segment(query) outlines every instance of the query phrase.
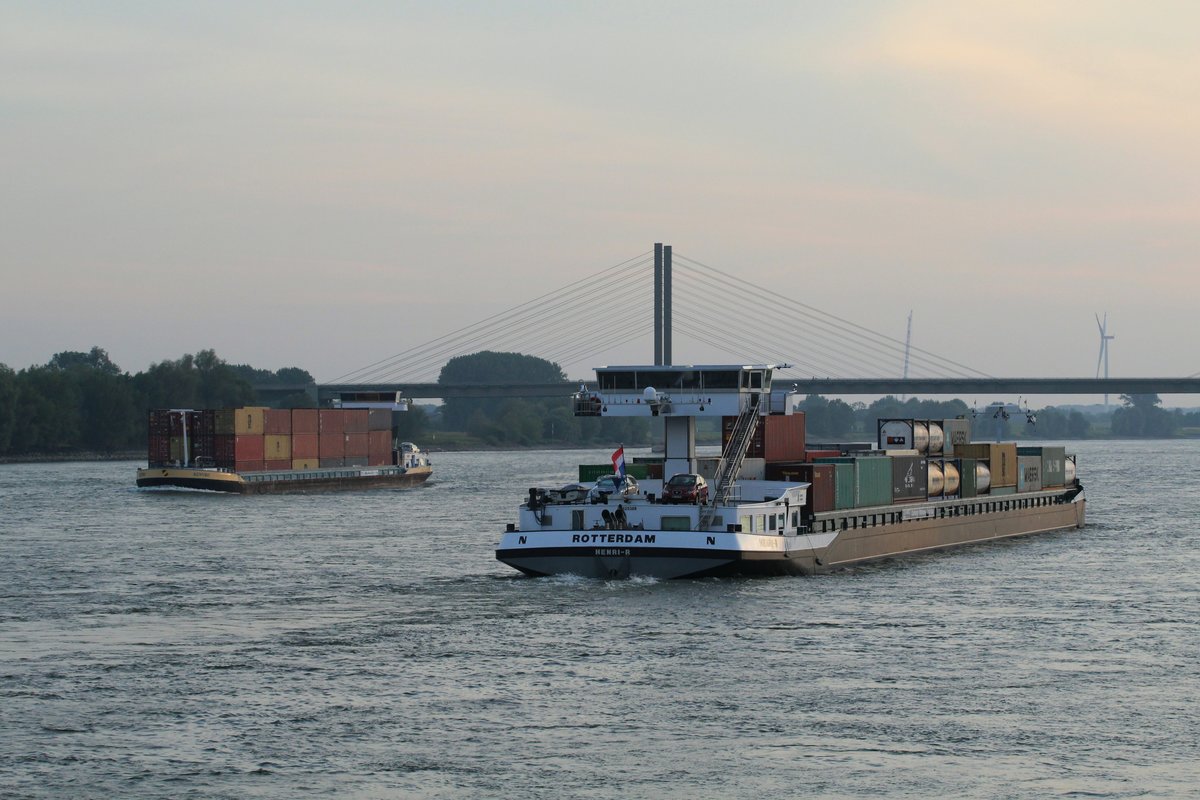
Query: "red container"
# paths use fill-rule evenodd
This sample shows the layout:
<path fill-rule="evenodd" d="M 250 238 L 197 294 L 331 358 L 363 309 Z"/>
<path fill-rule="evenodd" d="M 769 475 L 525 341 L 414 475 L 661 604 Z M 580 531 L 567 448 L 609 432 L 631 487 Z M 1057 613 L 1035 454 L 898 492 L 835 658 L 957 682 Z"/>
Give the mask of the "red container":
<path fill-rule="evenodd" d="M 264 461 L 266 471 L 292 471 L 292 459 L 274 459 Z"/>
<path fill-rule="evenodd" d="M 370 409 L 368 413 L 368 429 L 371 431 L 391 431 L 392 427 L 392 411 L 389 409 Z"/>
<path fill-rule="evenodd" d="M 253 434 L 234 435 L 234 462 L 253 461 L 263 462 L 265 455 L 263 435 Z"/>
<path fill-rule="evenodd" d="M 344 420 L 344 432 L 349 433 L 367 433 L 369 429 L 369 409 L 349 409 L 344 411 L 345 416 Z"/>
<path fill-rule="evenodd" d="M 323 436 L 331 434 L 341 434 L 345 432 L 345 417 L 343 409 L 319 409 L 319 433 Z"/>
<path fill-rule="evenodd" d="M 265 462 L 262 460 L 248 460 L 246 461 L 239 461 L 235 462 L 234 471 L 238 473 L 255 472 L 260 472 L 265 470 Z"/>
<path fill-rule="evenodd" d="M 291 409 L 291 431 L 293 435 L 298 434 L 315 434 L 319 433 L 319 413 L 317 409 Z"/>
<path fill-rule="evenodd" d="M 763 437 L 764 457 L 768 462 L 777 461 L 792 461 L 804 459 L 805 449 L 805 417 L 802 412 L 789 415 L 770 415 L 760 421 L 760 427 L 764 428 Z"/>
<path fill-rule="evenodd" d="M 348 458 L 367 458 L 369 453 L 369 433 L 364 431 L 360 433 L 345 433 L 345 444 L 344 457 Z"/>
<path fill-rule="evenodd" d="M 169 462 L 170 458 L 170 439 L 169 435 L 151 432 L 149 436 L 148 445 L 148 466 L 160 466 Z"/>
<path fill-rule="evenodd" d="M 815 513 L 835 510 L 836 464 L 802 464 L 800 468 L 799 476 L 801 480 L 811 483 L 811 492 L 806 498 L 810 509 Z"/>
<path fill-rule="evenodd" d="M 264 433 L 268 435 L 282 435 L 292 433 L 292 417 L 291 410 L 287 409 L 267 409 L 264 413 Z"/>
<path fill-rule="evenodd" d="M 345 434 L 341 433 L 335 434 L 320 434 L 319 439 L 318 454 L 323 466 L 326 459 L 343 459 L 345 454 Z M 341 466 L 340 462 L 337 466 Z"/>
<path fill-rule="evenodd" d="M 833 458 L 842 457 L 842 450 L 807 450 L 805 453 L 804 460 L 811 462 L 819 458 Z"/>
<path fill-rule="evenodd" d="M 170 415 L 168 411 L 164 410 L 150 410 L 148 417 L 148 433 L 152 436 L 170 436 Z"/>
<path fill-rule="evenodd" d="M 390 430 L 373 430 L 368 433 L 368 465 L 373 466 L 387 465 L 392 463 L 392 438 Z"/>
<path fill-rule="evenodd" d="M 216 424 L 215 419 L 217 411 L 210 409 L 199 411 L 197 423 L 197 432 L 199 436 L 211 436 L 216 434 Z"/>
<path fill-rule="evenodd" d="M 291 439 L 292 455 L 292 460 L 319 458 L 319 436 L 315 433 L 297 433 L 293 432 Z M 292 421 L 295 422 L 294 416 Z"/>

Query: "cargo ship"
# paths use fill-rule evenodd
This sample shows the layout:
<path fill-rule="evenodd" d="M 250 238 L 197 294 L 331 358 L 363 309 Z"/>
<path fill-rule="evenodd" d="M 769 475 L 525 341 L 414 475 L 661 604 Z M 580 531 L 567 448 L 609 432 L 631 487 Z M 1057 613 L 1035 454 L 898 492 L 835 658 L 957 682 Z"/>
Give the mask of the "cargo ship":
<path fill-rule="evenodd" d="M 249 494 L 385 487 L 411 487 L 425 482 L 433 473 L 429 458 L 414 443 L 394 441 L 393 415 L 399 410 L 392 403 L 364 403 L 362 407 L 307 409 L 275 409 L 265 408 L 152 410 L 149 414 L 148 465 L 137 471 L 136 486 L 182 488 Z"/>
<path fill-rule="evenodd" d="M 576 416 L 658 417 L 664 425 L 665 451 L 660 463 L 642 464 L 642 481 L 630 476 L 621 452 L 614 454 L 613 467 L 588 487 L 585 482 L 560 488 L 531 488 L 519 511 L 519 523 L 507 525 L 494 554 L 498 560 L 528 575 L 574 574 L 607 580 L 639 575 L 664 579 L 732 575 L 816 574 L 877 560 L 1030 534 L 1084 527 L 1086 503 L 1074 460 L 1062 447 L 1019 447 L 1014 443 L 972 442 L 970 420 L 879 420 L 876 442 L 807 448 L 799 394 L 772 388 L 772 365 L 632 366 L 597 368 L 597 389 L 573 395 Z M 696 456 L 696 418 L 722 417 L 723 445 L 720 458 Z M 700 486 L 681 504 L 675 485 Z M 589 465 L 587 478 L 595 478 L 596 465 Z"/>

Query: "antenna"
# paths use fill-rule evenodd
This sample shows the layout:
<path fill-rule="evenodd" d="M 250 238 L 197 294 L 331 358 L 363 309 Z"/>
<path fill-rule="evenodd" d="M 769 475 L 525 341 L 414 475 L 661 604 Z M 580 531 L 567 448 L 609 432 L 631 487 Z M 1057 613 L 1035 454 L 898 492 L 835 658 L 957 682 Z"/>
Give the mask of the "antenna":
<path fill-rule="evenodd" d="M 1109 362 L 1108 357 L 1109 351 L 1108 342 L 1116 337 L 1107 333 L 1107 312 L 1105 312 L 1103 319 L 1097 314 L 1095 314 L 1100 336 L 1100 347 L 1096 373 L 1096 377 L 1100 378 L 1101 364 L 1103 364 L 1103 373 L 1106 380 L 1109 378 Z M 1109 396 L 1106 392 L 1104 401 L 1106 413 L 1109 406 Z"/>

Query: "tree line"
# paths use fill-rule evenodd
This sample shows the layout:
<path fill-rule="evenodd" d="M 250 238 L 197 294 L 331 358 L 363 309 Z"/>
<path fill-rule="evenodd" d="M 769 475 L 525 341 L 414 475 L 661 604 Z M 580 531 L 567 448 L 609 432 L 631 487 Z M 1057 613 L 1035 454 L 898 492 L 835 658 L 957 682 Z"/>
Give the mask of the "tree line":
<path fill-rule="evenodd" d="M 85 352 L 57 352 L 46 364 L 15 371 L 0 363 L 0 455 L 55 454 L 132 451 L 146 447 L 147 410 L 158 408 L 223 408 L 265 404 L 257 397 L 255 387 L 313 384 L 312 375 L 297 366 L 271 370 L 227 363 L 211 349 L 156 363 L 138 374 L 123 371 L 100 346 Z M 1029 427 L 1021 413 L 1009 418 L 977 413 L 960 400 L 940 401 L 886 397 L 865 405 L 811 395 L 803 403 L 808 441 L 874 441 L 878 418 L 946 419 L 960 416 L 973 418 L 977 438 L 1073 439 L 1099 434 L 1133 437 L 1163 437 L 1200 431 L 1200 413 L 1163 409 L 1158 395 L 1124 395 L 1105 426 L 1075 410 L 1044 408 L 1036 411 L 1037 424 Z M 417 407 L 400 418 L 399 437 L 419 442 L 435 431 L 458 432 L 466 441 L 495 446 L 597 446 L 620 442 L 631 446 L 651 444 L 652 429 L 648 418 L 576 417 L 564 397 L 491 399 L 451 398 L 439 407 Z M 567 380 L 559 365 L 530 355 L 485 351 L 449 359 L 437 379 L 441 384 L 546 384 Z M 275 407 L 295 408 L 313 405 L 311 394 L 300 393 L 272 401 Z M 720 441 L 719 420 L 701 420 L 698 429 L 703 442 Z"/>

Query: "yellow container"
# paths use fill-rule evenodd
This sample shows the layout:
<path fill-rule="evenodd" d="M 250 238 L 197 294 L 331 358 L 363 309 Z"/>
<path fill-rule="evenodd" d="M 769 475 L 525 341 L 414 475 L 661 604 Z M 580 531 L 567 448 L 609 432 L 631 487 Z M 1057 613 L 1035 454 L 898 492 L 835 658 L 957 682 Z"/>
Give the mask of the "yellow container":
<path fill-rule="evenodd" d="M 266 460 L 278 460 L 291 459 L 292 455 L 291 446 L 291 438 L 290 434 L 269 434 L 264 436 L 264 448 Z"/>
<path fill-rule="evenodd" d="M 308 458 L 306 459 L 293 459 L 292 464 L 292 470 L 314 470 L 319 468 L 319 459 L 315 458 Z"/>
<path fill-rule="evenodd" d="M 265 407 L 245 407 L 234 410 L 234 433 L 240 435 L 250 434 L 255 435 L 263 435 L 264 429 Z"/>

